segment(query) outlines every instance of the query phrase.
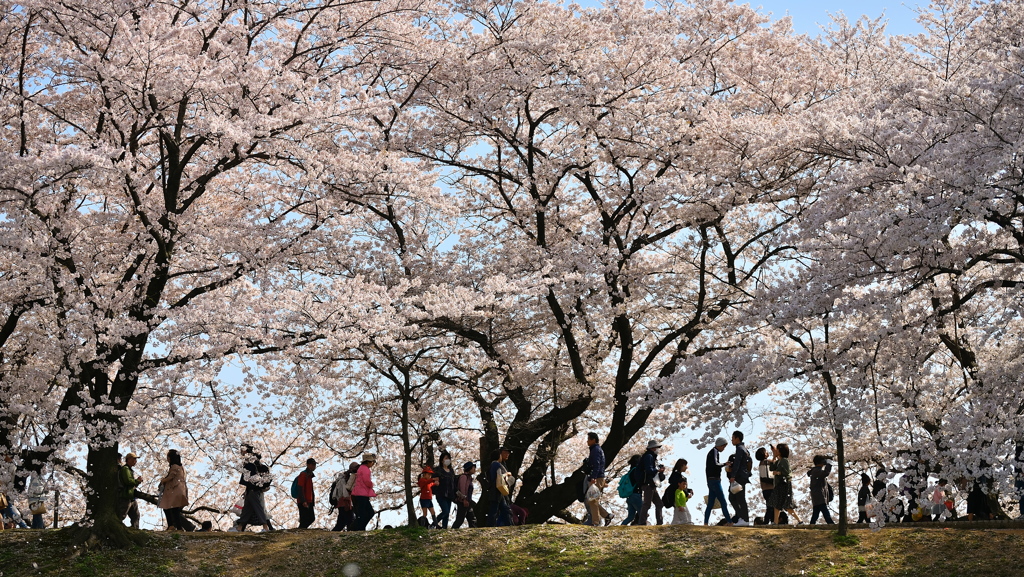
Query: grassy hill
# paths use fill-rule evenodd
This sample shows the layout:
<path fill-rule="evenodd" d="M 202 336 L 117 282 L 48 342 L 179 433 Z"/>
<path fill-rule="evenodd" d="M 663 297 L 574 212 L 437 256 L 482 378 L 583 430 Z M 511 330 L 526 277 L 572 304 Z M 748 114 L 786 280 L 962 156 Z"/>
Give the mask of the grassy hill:
<path fill-rule="evenodd" d="M 437 531 L 404 528 L 364 533 L 339 534 L 320 531 L 285 531 L 266 534 L 207 533 L 203 534 L 153 533 L 147 546 L 126 550 L 101 549 L 83 553 L 69 545 L 63 532 L 8 531 L 0 534 L 0 577 L 39 575 L 84 576 L 271 576 L 275 577 L 448 575 L 583 576 L 650 575 L 700 577 L 733 576 L 768 577 L 793 576 L 863 577 L 887 575 L 934 577 L 991 577 L 1024 575 L 1024 529 L 909 528 L 888 526 L 880 531 L 858 530 L 845 540 L 828 530 L 800 528 L 611 527 L 607 528 L 551 525 L 514 528 Z"/>

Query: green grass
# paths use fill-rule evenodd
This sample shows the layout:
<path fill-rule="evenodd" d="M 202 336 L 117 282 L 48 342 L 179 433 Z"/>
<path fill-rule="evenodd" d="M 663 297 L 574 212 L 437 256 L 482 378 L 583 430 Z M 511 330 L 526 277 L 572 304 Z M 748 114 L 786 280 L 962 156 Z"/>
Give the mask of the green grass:
<path fill-rule="evenodd" d="M 285 531 L 267 535 L 250 533 L 154 534 L 147 545 L 122 550 L 100 549 L 83 553 L 69 544 L 64 533 L 21 531 L 0 533 L 0 567 L 3 577 L 37 575 L 135 577 L 158 576 L 241 577 L 308 577 L 321 576 L 352 577 L 355 567 L 361 576 L 472 576 L 476 575 L 613 577 L 647 575 L 685 577 L 872 577 L 886 575 L 913 577 L 1009 577 L 1021 574 L 1018 558 L 1024 549 L 1024 530 L 998 530 L 887 528 L 878 532 L 858 531 L 845 538 L 826 530 L 680 527 L 621 527 L 599 528 L 549 525 L 514 528 L 449 531 L 430 531 L 418 527 L 350 534 L 315 531 Z"/>

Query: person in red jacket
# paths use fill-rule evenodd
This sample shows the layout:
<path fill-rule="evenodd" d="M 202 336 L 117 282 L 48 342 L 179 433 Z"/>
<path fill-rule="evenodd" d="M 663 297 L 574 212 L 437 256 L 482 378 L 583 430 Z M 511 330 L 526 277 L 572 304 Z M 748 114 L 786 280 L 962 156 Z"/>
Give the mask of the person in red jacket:
<path fill-rule="evenodd" d="M 438 480 L 434 476 L 432 468 L 428 466 L 423 468 L 422 472 L 418 480 L 418 484 L 420 491 L 420 505 L 423 515 L 424 520 L 429 512 L 430 518 L 430 525 L 433 526 L 436 520 L 436 514 L 433 503 L 433 488 L 438 484 Z"/>
<path fill-rule="evenodd" d="M 308 458 L 306 464 L 306 469 L 300 473 L 296 480 L 299 487 L 299 497 L 297 500 L 299 515 L 299 529 L 305 529 L 311 526 L 315 520 L 314 499 L 314 485 L 313 480 L 316 467 L 316 461 L 312 458 Z"/>

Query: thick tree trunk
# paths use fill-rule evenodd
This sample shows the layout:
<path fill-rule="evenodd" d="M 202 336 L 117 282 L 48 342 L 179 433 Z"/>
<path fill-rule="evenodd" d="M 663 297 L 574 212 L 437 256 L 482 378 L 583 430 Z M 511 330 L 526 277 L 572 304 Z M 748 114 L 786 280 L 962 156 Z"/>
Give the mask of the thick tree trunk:
<path fill-rule="evenodd" d="M 87 471 L 89 475 L 86 498 L 87 514 L 85 521 L 72 529 L 74 533 L 74 542 L 91 546 L 97 544 L 118 547 L 127 547 L 144 543 L 146 539 L 143 533 L 130 529 L 124 525 L 118 510 L 119 490 L 117 479 L 117 444 L 106 446 L 90 446 L 87 457 Z"/>

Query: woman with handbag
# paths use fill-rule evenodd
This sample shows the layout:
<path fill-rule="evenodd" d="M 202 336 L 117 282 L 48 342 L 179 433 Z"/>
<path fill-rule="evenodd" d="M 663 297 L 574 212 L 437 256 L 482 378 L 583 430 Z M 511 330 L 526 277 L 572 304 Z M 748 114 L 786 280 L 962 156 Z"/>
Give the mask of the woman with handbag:
<path fill-rule="evenodd" d="M 168 530 L 185 530 L 184 521 L 182 514 L 183 508 L 188 505 L 188 491 L 185 474 L 180 455 L 177 450 L 171 449 L 167 454 L 169 468 L 168 472 L 160 481 L 161 494 L 157 506 L 164 511 L 168 526 Z"/>

